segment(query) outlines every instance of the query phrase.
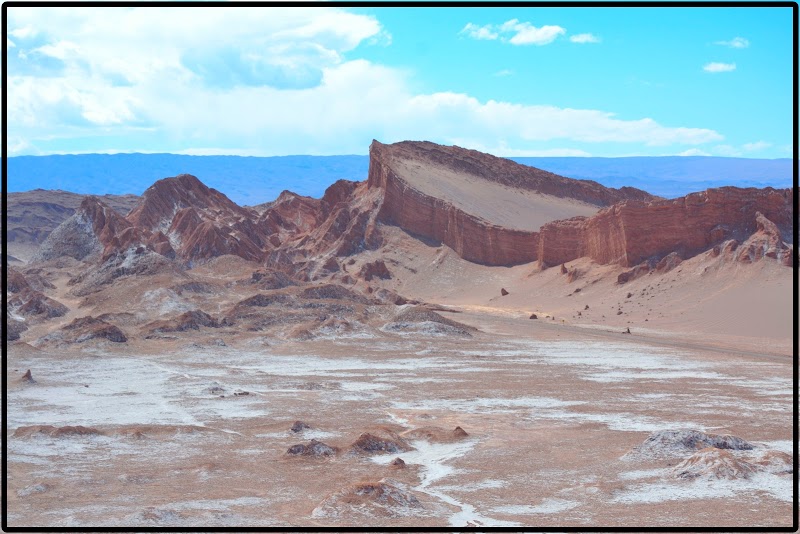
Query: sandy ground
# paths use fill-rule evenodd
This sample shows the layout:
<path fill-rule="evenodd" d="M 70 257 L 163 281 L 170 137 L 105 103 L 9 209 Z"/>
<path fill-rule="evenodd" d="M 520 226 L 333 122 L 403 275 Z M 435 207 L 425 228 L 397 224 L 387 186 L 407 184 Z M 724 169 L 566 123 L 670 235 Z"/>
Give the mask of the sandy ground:
<path fill-rule="evenodd" d="M 664 273 L 655 272 L 624 284 L 616 283 L 620 268 L 612 265 L 598 265 L 585 258 L 569 263 L 566 267 L 578 269 L 579 275 L 573 282 L 556 267 L 540 271 L 535 263 L 509 267 L 488 267 L 464 261 L 446 246 L 428 245 L 408 237 L 397 227 L 382 227 L 389 245 L 372 255 L 387 259 L 387 265 L 396 271 L 395 279 L 382 283 L 403 295 L 486 315 L 526 318 L 535 312 L 539 319 L 574 327 L 618 334 L 629 327 L 634 336 L 656 342 L 688 343 L 693 346 L 720 347 L 733 351 L 779 354 L 791 358 L 793 345 L 792 270 L 770 260 L 746 265 L 702 254 L 683 262 L 674 270 Z M 501 297 L 503 288 L 510 293 Z"/>
<path fill-rule="evenodd" d="M 598 206 L 572 199 L 560 198 L 528 190 L 515 188 L 442 166 L 416 161 L 398 159 L 393 166 L 402 178 L 427 195 L 446 200 L 466 212 L 498 225 L 510 228 L 532 231 L 538 231 L 543 224 L 551 221 L 570 218 L 576 216 L 591 216 L 600 210 Z"/>
<path fill-rule="evenodd" d="M 506 331 L 463 340 L 436 336 L 392 336 L 314 341 L 268 346 L 256 337 L 238 347 L 201 348 L 187 344 L 179 350 L 95 347 L 81 352 L 47 352 L 16 344 L 9 352 L 8 429 L 8 520 L 10 526 L 469 526 L 787 526 L 791 524 L 792 475 L 761 473 L 746 480 L 678 479 L 672 469 L 677 460 L 624 457 L 653 431 L 681 428 L 736 435 L 758 444 L 759 450 L 792 451 L 791 361 L 755 356 L 726 357 L 718 352 L 678 350 L 627 339 L 611 341 L 521 319 L 501 318 L 485 321 L 484 330 Z M 403 436 L 415 429 L 435 427 L 448 431 L 460 425 L 469 436 L 455 441 L 408 438 L 413 450 L 372 456 L 346 452 L 360 434 L 387 428 Z M 382 481 L 415 498 L 413 505 L 399 501 L 352 502 L 341 496 L 361 483 Z M 287 448 L 313 438 L 341 449 L 333 458 L 288 457 Z M 101 434 L 58 437 L 14 431 L 35 425 L 80 425 L 97 429 Z M 29 367 L 37 383 L 25 384 L 14 381 Z M 311 426 L 297 435 L 289 430 L 296 419 Z M 399 455 L 408 466 L 398 471 L 387 464 Z"/>

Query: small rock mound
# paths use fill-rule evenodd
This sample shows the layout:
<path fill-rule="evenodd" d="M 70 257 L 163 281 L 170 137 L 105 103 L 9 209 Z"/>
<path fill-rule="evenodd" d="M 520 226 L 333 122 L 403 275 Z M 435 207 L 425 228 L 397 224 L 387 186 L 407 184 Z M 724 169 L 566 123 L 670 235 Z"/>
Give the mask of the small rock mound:
<path fill-rule="evenodd" d="M 391 469 L 405 469 L 407 466 L 406 462 L 401 458 L 397 457 L 389 464 Z"/>
<path fill-rule="evenodd" d="M 268 290 L 282 289 L 283 288 L 296 285 L 296 283 L 287 275 L 280 271 L 272 269 L 261 269 L 252 273 L 250 283 L 255 285 L 261 289 Z"/>
<path fill-rule="evenodd" d="M 505 288 L 501 288 L 501 296 L 505 296 L 509 294 L 509 293 Z"/>
<path fill-rule="evenodd" d="M 299 420 L 294 422 L 290 430 L 295 433 L 297 433 L 302 432 L 302 431 L 307 429 L 311 429 L 311 426 L 306 423 L 302 421 Z"/>
<path fill-rule="evenodd" d="M 18 382 L 26 384 L 33 384 L 37 383 L 35 379 L 32 376 L 31 370 L 29 368 L 24 375 L 18 379 Z"/>
<path fill-rule="evenodd" d="M 59 302 L 46 296 L 41 292 L 28 288 L 17 293 L 7 299 L 7 310 L 25 318 L 47 319 L 64 316 L 69 310 L 66 306 Z"/>
<path fill-rule="evenodd" d="M 630 270 L 619 274 L 617 280 L 618 284 L 623 284 L 633 280 L 649 273 L 651 269 L 651 265 L 647 262 L 643 262 Z"/>
<path fill-rule="evenodd" d="M 62 328 L 63 335 L 61 340 L 69 342 L 80 343 L 94 339 L 105 339 L 117 343 L 122 343 L 127 342 L 127 337 L 119 328 L 103 320 L 89 316 L 75 319 L 70 323 Z"/>
<path fill-rule="evenodd" d="M 392 331 L 423 333 L 432 334 L 448 334 L 469 337 L 478 330 L 473 327 L 448 319 L 433 311 L 420 306 L 416 306 L 404 310 L 394 317 L 394 321 L 387 323 L 384 327 L 385 330 Z"/>
<path fill-rule="evenodd" d="M 371 281 L 375 278 L 386 279 L 391 279 L 392 275 L 383 260 L 377 260 L 372 262 L 366 263 L 362 266 L 358 275 L 366 281 Z"/>
<path fill-rule="evenodd" d="M 155 321 L 149 324 L 144 327 L 149 330 L 149 334 L 153 334 L 173 332 L 181 332 L 189 330 L 198 330 L 202 327 L 210 327 L 215 328 L 219 327 L 219 323 L 208 314 L 200 310 L 192 310 L 184 313 L 173 319 Z"/>
<path fill-rule="evenodd" d="M 370 433 L 362 433 L 358 439 L 351 445 L 351 451 L 358 453 L 375 454 L 404 452 L 410 450 L 408 444 L 399 436 L 392 432 L 386 431 L 381 433 L 381 437 Z"/>
<path fill-rule="evenodd" d="M 754 462 L 758 467 L 770 473 L 777 474 L 792 474 L 794 471 L 794 462 L 792 456 L 784 452 L 771 450 L 763 453 L 759 459 Z"/>
<path fill-rule="evenodd" d="M 753 450 L 753 445 L 739 437 L 728 435 L 709 434 L 701 431 L 682 429 L 680 430 L 667 430 L 654 432 L 641 444 L 634 448 L 629 454 L 633 456 L 640 456 L 657 458 L 683 456 L 701 449 L 710 448 L 734 450 Z"/>
<path fill-rule="evenodd" d="M 9 317 L 6 324 L 6 341 L 15 341 L 20 338 L 22 333 L 28 330 L 28 326 L 22 321 Z"/>
<path fill-rule="evenodd" d="M 530 315 L 529 319 L 538 319 L 538 318 L 537 314 L 534 313 Z"/>
<path fill-rule="evenodd" d="M 705 477 L 709 479 L 747 479 L 759 470 L 756 466 L 744 460 L 735 457 L 728 451 L 712 447 L 702 449 L 677 465 L 673 470 L 677 478 L 692 479 L 700 477 Z"/>
<path fill-rule="evenodd" d="M 292 446 L 288 449 L 286 454 L 292 456 L 325 457 L 335 456 L 339 449 L 330 446 L 322 442 L 313 439 L 306 444 L 297 444 Z"/>
<path fill-rule="evenodd" d="M 425 512 L 424 507 L 413 493 L 404 488 L 400 483 L 392 481 L 382 480 L 378 482 L 360 483 L 342 490 L 325 499 L 312 513 L 312 517 L 318 518 L 325 517 L 338 517 L 344 515 L 356 514 L 361 516 L 374 517 L 418 516 Z"/>
<path fill-rule="evenodd" d="M 331 299 L 348 301 L 363 304 L 369 304 L 369 299 L 343 286 L 335 284 L 324 284 L 322 285 L 309 287 L 305 289 L 300 293 L 300 297 L 308 299 Z"/>
<path fill-rule="evenodd" d="M 459 440 L 468 437 L 468 433 L 459 426 L 452 430 L 448 430 L 437 426 L 425 426 L 404 432 L 402 437 L 410 439 L 420 439 L 432 442 L 450 442 Z"/>
<path fill-rule="evenodd" d="M 660 260 L 656 266 L 655 270 L 659 273 L 664 273 L 668 272 L 672 270 L 682 263 L 682 259 L 678 253 L 672 252 Z"/>

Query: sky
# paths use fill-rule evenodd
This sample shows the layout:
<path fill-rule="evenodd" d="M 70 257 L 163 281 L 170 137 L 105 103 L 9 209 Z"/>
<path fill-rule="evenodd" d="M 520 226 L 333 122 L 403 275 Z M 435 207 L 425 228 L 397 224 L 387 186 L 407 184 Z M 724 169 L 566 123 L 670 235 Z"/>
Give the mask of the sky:
<path fill-rule="evenodd" d="M 78 153 L 150 152 L 201 155 L 323 155 L 366 154 L 371 141 L 426 140 L 485 151 L 500 156 L 634 156 L 701 155 L 783 159 L 792 155 L 792 8 L 537 8 L 430 8 L 141 7 L 9 7 L 6 32 L 8 101 L 7 147 L 9 156 Z"/>

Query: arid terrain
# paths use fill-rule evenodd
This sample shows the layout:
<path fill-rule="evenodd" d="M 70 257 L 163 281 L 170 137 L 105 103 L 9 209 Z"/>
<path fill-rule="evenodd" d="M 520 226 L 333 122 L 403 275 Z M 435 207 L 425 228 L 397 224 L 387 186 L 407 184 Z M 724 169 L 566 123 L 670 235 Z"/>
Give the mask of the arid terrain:
<path fill-rule="evenodd" d="M 8 526 L 46 527 L 321 526 L 787 527 L 792 525 L 793 466 L 793 189 L 717 188 L 667 201 L 635 188 L 610 189 L 592 181 L 574 180 L 474 151 L 422 142 L 374 143 L 365 182 L 336 181 L 319 200 L 284 191 L 273 203 L 242 207 L 190 174 L 159 180 L 140 196 L 79 197 L 63 192 L 39 191 L 10 195 L 6 225 Z"/>

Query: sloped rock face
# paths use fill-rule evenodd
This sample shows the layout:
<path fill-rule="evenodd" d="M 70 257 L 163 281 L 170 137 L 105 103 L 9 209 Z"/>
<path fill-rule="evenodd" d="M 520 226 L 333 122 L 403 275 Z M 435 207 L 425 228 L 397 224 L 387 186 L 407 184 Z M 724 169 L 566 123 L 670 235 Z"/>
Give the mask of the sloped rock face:
<path fill-rule="evenodd" d="M 254 211 L 237 205 L 217 190 L 207 187 L 193 175 L 183 174 L 176 177 L 161 179 L 146 190 L 138 204 L 126 218 L 137 228 L 155 234 L 163 234 L 181 260 L 190 261 L 205 260 L 225 254 L 236 255 L 248 260 L 259 261 L 263 259 L 269 233 L 266 225 L 260 224 L 258 214 Z"/>
<path fill-rule="evenodd" d="M 55 300 L 50 298 L 39 292 L 31 289 L 26 289 L 14 295 L 7 300 L 7 309 L 11 312 L 26 318 L 30 318 L 34 317 L 42 319 L 48 319 L 63 316 L 69 311 L 67 307 L 61 303 Z"/>
<path fill-rule="evenodd" d="M 117 327 L 101 319 L 89 316 L 78 318 L 62 328 L 63 335 L 61 336 L 60 340 L 69 342 L 80 343 L 94 339 L 105 339 L 112 342 L 121 343 L 127 342 L 127 336 Z"/>
<path fill-rule="evenodd" d="M 172 319 L 155 321 L 145 326 L 150 334 L 173 332 L 181 332 L 189 330 L 197 330 L 201 327 L 210 327 L 215 328 L 219 327 L 219 322 L 205 312 L 198 310 L 190 310 Z"/>
<path fill-rule="evenodd" d="M 8 193 L 7 197 L 8 205 L 8 211 L 6 215 L 7 237 L 9 243 L 42 243 L 52 231 L 78 210 L 85 196 L 64 191 L 54 191 L 37 189 L 25 192 Z M 139 198 L 134 195 L 104 195 L 99 198 L 119 214 L 123 215 L 129 212 Z"/>
<path fill-rule="evenodd" d="M 8 318 L 6 325 L 6 341 L 15 341 L 19 339 L 22 333 L 28 330 L 28 326 L 23 322 L 12 318 Z"/>
<path fill-rule="evenodd" d="M 143 232 L 96 197 L 89 196 L 84 199 L 76 212 L 53 231 L 42 244 L 32 261 L 44 261 L 64 256 L 68 256 L 78 260 L 89 261 L 97 257 L 103 262 L 121 250 L 132 247 L 145 247 L 153 250 L 158 249 L 159 253 L 166 256 L 175 256 L 168 242 L 164 245 L 166 238 L 162 235 L 147 231 Z"/>
<path fill-rule="evenodd" d="M 642 443 L 629 452 L 626 456 L 658 458 L 681 457 L 707 448 L 742 451 L 748 451 L 754 448 L 752 444 L 743 439 L 736 436 L 711 434 L 696 430 L 685 429 L 667 430 L 654 432 Z"/>
<path fill-rule="evenodd" d="M 387 146 L 373 140 L 370 150 L 369 187 L 381 189 L 385 196 L 378 217 L 381 222 L 396 225 L 411 233 L 444 243 L 466 260 L 487 265 L 510 265 L 535 261 L 538 256 L 538 232 L 502 227 L 467 212 L 444 200 L 427 195 L 402 178 L 394 168 L 399 158 L 442 166 L 475 177 L 506 186 L 536 192 L 561 198 L 569 198 L 600 206 L 605 206 L 624 199 L 648 200 L 654 198 L 648 193 L 631 188 L 620 190 L 606 188 L 595 182 L 571 179 L 475 151 L 454 147 L 446 147 L 426 142 L 402 142 Z"/>
<path fill-rule="evenodd" d="M 789 234 L 793 223 L 792 210 L 793 194 L 791 188 L 785 190 L 724 187 L 691 194 L 674 200 L 636 201 L 624 201 L 602 210 L 593 217 L 554 221 L 543 226 L 539 242 L 539 261 L 547 267 L 586 256 L 601 264 L 615 263 L 627 267 L 638 264 L 649 259 L 659 259 L 674 252 L 683 257 L 690 257 L 732 238 L 743 238 L 757 232 L 756 241 L 750 242 L 753 247 L 739 254 L 752 258 L 770 254 L 781 258 L 786 247 L 782 245 L 780 227 Z"/>
<path fill-rule="evenodd" d="M 697 452 L 676 466 L 673 470 L 677 478 L 690 479 L 704 477 L 710 479 L 748 479 L 759 470 L 758 467 L 745 460 L 733 456 L 730 452 L 712 447 L 707 447 Z"/>

